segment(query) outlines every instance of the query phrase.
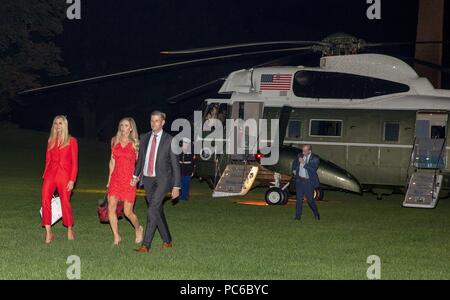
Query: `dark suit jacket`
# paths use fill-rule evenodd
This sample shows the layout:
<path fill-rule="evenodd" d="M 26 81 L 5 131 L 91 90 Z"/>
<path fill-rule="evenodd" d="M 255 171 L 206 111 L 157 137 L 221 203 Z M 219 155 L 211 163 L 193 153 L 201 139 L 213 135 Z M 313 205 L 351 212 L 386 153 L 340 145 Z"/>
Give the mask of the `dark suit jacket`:
<path fill-rule="evenodd" d="M 314 188 L 320 187 L 320 183 L 319 178 L 317 174 L 317 170 L 319 166 L 320 161 L 319 157 L 311 153 L 308 163 L 304 165 L 304 167 L 307 171 L 309 176 L 310 181 Z M 299 180 L 299 176 L 298 172 L 299 168 L 299 164 L 298 156 L 292 163 L 292 173 L 295 169 L 296 172 L 295 177 L 296 181 Z"/>
<path fill-rule="evenodd" d="M 170 188 L 176 187 L 180 187 L 180 166 L 178 157 L 171 149 L 172 136 L 166 132 L 162 131 L 161 139 L 157 151 L 155 169 L 157 181 L 166 182 L 170 183 Z M 138 177 L 142 183 L 143 172 L 147 150 L 150 143 L 152 132 L 147 132 L 149 133 L 142 134 L 140 138 L 140 146 L 139 153 L 134 175 Z"/>

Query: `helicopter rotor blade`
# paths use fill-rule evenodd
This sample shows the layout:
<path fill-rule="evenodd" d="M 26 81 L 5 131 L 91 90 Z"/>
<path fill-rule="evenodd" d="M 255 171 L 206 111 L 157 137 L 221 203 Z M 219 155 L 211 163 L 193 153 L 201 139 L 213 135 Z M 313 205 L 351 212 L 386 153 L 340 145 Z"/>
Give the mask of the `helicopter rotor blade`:
<path fill-rule="evenodd" d="M 34 92 L 56 88 L 60 87 L 73 85 L 83 83 L 108 79 L 113 79 L 117 77 L 129 75 L 134 75 L 140 73 L 152 71 L 159 71 L 177 67 L 193 65 L 207 62 L 211 62 L 242 57 L 249 56 L 267 54 L 297 51 L 304 50 L 313 50 L 313 46 L 308 46 L 306 47 L 289 48 L 281 49 L 276 49 L 260 51 L 256 51 L 233 54 L 197 59 L 166 64 L 142 68 L 125 71 L 103 75 L 81 79 L 57 84 L 41 87 L 31 89 L 23 91 L 16 93 L 19 95 L 23 95 L 28 94 Z"/>
<path fill-rule="evenodd" d="M 243 48 L 247 47 L 266 46 L 290 45 L 294 46 L 303 45 L 314 45 L 331 46 L 331 44 L 326 42 L 318 41 L 273 41 L 271 42 L 261 42 L 238 44 L 229 45 L 210 47 L 199 48 L 180 50 L 176 50 L 172 51 L 170 50 L 162 51 L 159 53 L 166 55 L 192 54 L 195 54 L 215 51 L 224 50 L 229 50 Z"/>
<path fill-rule="evenodd" d="M 304 52 L 303 52 L 277 58 L 273 60 L 267 61 L 257 65 L 252 66 L 251 68 L 267 67 L 272 66 L 279 66 L 292 64 L 292 60 L 295 58 L 309 54 L 313 53 L 315 51 L 306 51 Z"/>
<path fill-rule="evenodd" d="M 181 100 L 200 93 L 208 91 L 215 87 L 220 83 L 226 79 L 227 78 L 218 78 L 216 79 L 208 82 L 194 88 L 185 91 L 176 95 L 172 96 L 166 100 L 171 104 L 175 104 L 179 102 Z"/>
<path fill-rule="evenodd" d="M 194 88 L 188 90 L 173 96 L 166 100 L 171 104 L 175 104 L 180 102 L 185 99 L 198 94 L 209 91 L 217 86 L 222 81 L 226 80 L 226 77 L 221 77 L 203 84 Z M 252 66 L 247 69 L 255 68 L 271 66 L 288 64 L 290 60 L 296 57 L 302 56 L 314 52 L 312 51 L 305 51 L 305 52 L 293 54 L 293 55 L 286 56 L 268 61 L 262 63 L 257 65 Z"/>

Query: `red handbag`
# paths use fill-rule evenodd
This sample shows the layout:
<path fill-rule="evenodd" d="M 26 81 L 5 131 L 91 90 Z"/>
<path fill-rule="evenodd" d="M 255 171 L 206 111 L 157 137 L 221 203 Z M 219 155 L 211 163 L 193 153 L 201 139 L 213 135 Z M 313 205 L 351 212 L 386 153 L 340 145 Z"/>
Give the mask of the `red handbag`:
<path fill-rule="evenodd" d="M 104 198 L 102 201 L 97 207 L 97 211 L 100 223 L 109 223 L 108 208 L 108 200 L 106 194 Z M 116 209 L 116 214 L 118 219 L 120 219 L 124 217 L 124 202 L 122 201 L 118 201 Z"/>

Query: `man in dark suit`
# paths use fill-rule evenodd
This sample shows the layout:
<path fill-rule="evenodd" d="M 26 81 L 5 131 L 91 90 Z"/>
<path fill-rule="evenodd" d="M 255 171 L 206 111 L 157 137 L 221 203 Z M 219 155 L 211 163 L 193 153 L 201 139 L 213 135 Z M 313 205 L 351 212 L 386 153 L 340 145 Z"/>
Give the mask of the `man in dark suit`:
<path fill-rule="evenodd" d="M 302 213 L 303 197 L 306 196 L 309 205 L 312 210 L 316 220 L 320 220 L 320 216 L 315 202 L 313 197 L 314 189 L 320 187 L 320 182 L 317 174 L 317 170 L 320 162 L 319 157 L 311 153 L 312 149 L 311 145 L 304 145 L 302 148 L 302 153 L 292 162 L 292 172 L 295 178 L 296 200 L 296 210 L 295 219 L 300 221 Z"/>
<path fill-rule="evenodd" d="M 164 199 L 167 192 L 171 191 L 172 200 L 176 198 L 180 195 L 180 167 L 178 157 L 172 150 L 171 146 L 172 142 L 172 136 L 162 130 L 165 123 L 166 115 L 158 110 L 151 113 L 151 125 L 152 131 L 145 134 L 141 135 L 138 159 L 131 184 L 134 185 L 140 181 L 144 186 L 148 203 L 147 218 L 147 223 L 143 242 L 141 247 L 135 250 L 140 253 L 144 253 L 149 252 L 156 229 L 158 229 L 163 241 L 163 248 L 172 248 L 172 240 L 163 209 Z"/>

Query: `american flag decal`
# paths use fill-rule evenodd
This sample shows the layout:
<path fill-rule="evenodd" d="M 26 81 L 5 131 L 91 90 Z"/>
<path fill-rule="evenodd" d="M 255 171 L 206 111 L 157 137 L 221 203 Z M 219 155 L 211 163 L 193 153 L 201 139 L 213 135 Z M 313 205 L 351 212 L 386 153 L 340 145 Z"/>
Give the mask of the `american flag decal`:
<path fill-rule="evenodd" d="M 290 90 L 291 88 L 292 74 L 262 74 L 261 77 L 260 90 L 277 90 L 281 91 L 286 90 Z"/>

